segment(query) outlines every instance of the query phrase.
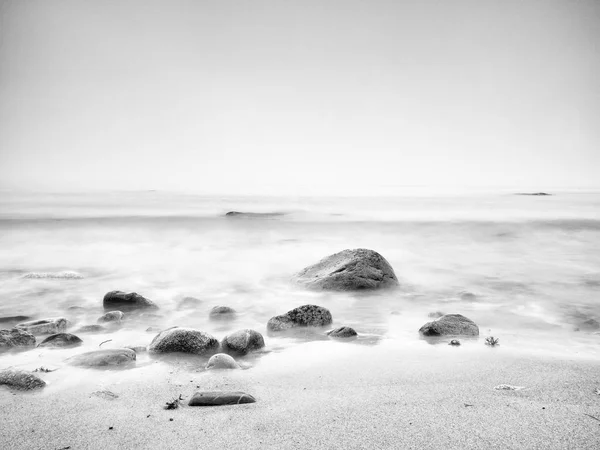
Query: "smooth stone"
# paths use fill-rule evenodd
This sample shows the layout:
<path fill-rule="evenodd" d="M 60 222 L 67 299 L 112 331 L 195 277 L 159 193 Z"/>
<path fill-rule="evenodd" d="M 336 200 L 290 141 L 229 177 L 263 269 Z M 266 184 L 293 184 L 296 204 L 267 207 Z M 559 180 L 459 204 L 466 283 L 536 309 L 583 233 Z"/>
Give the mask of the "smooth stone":
<path fill-rule="evenodd" d="M 393 269 L 384 257 L 372 250 L 366 249 L 347 250 L 328 256 L 317 263 L 302 270 L 295 277 L 296 282 L 310 289 L 319 290 L 351 291 L 358 290 L 369 290 L 397 286 L 398 281 Z"/>
<path fill-rule="evenodd" d="M 93 325 L 85 325 L 79 328 L 76 332 L 81 333 L 94 333 L 106 331 L 106 330 L 103 326 L 95 324 L 91 324 Z"/>
<path fill-rule="evenodd" d="M 124 311 L 130 311 L 140 309 L 157 309 L 158 307 L 154 302 L 134 292 L 130 293 L 126 293 L 121 291 L 111 291 L 104 296 L 103 303 L 104 310 L 111 311 L 117 310 Z"/>
<path fill-rule="evenodd" d="M 255 403 L 256 399 L 252 396 L 243 392 L 235 391 L 208 391 L 206 392 L 197 392 L 193 395 L 188 404 L 190 406 L 209 406 L 232 405 L 250 403 Z"/>
<path fill-rule="evenodd" d="M 31 347 L 35 345 L 36 341 L 34 335 L 29 332 L 22 329 L 14 328 L 10 330 L 0 330 L 0 349 L 4 349 L 16 347 Z"/>
<path fill-rule="evenodd" d="M 460 346 L 461 344 L 459 340 L 454 339 L 450 341 L 448 345 L 455 346 Z"/>
<path fill-rule="evenodd" d="M 49 336 L 40 343 L 37 347 L 68 347 L 81 345 L 83 342 L 78 336 L 68 333 L 60 333 Z"/>
<path fill-rule="evenodd" d="M 243 329 L 226 336 L 221 342 L 222 350 L 226 353 L 241 355 L 244 355 L 248 353 L 265 347 L 264 337 L 258 332 L 250 329 Z"/>
<path fill-rule="evenodd" d="M 233 357 L 227 354 L 219 353 L 212 356 L 209 360 L 206 366 L 206 369 L 239 369 L 240 367 Z"/>
<path fill-rule="evenodd" d="M 60 318 L 51 318 L 31 321 L 27 322 L 23 322 L 16 325 L 17 328 L 23 329 L 35 335 L 52 334 L 64 332 L 70 324 L 68 320 L 62 317 Z"/>
<path fill-rule="evenodd" d="M 473 321 L 459 314 L 447 314 L 434 321 L 424 324 L 419 330 L 420 333 L 426 336 L 462 335 L 473 336 L 479 335 L 479 328 Z"/>
<path fill-rule="evenodd" d="M 179 327 L 173 327 L 162 331 L 154 337 L 148 349 L 152 353 L 166 353 L 179 352 L 203 355 L 217 353 L 219 346 L 218 340 L 211 335 L 205 332 L 196 329 Z"/>
<path fill-rule="evenodd" d="M 234 319 L 236 315 L 236 311 L 232 308 L 227 306 L 216 306 L 211 309 L 209 316 L 209 320 L 229 320 Z"/>
<path fill-rule="evenodd" d="M 343 326 L 327 332 L 326 334 L 331 337 L 334 338 L 348 338 L 357 337 L 358 334 L 353 328 L 349 327 Z"/>
<path fill-rule="evenodd" d="M 304 305 L 290 311 L 285 314 L 273 317 L 268 322 L 267 329 L 271 331 L 280 331 L 297 327 L 305 327 L 310 326 L 315 327 L 328 325 L 332 323 L 332 316 L 328 309 L 314 305 Z"/>
<path fill-rule="evenodd" d="M 428 313 L 428 317 L 431 318 L 438 318 L 443 316 L 444 314 L 445 313 L 438 311 L 434 311 L 436 312 L 432 312 Z"/>
<path fill-rule="evenodd" d="M 98 323 L 119 322 L 123 321 L 124 316 L 124 313 L 120 311 L 111 311 L 106 313 L 97 320 Z"/>
<path fill-rule="evenodd" d="M 459 293 L 459 297 L 462 301 L 473 302 L 477 301 L 477 299 L 476 295 L 470 292 L 466 291 L 463 291 Z"/>
<path fill-rule="evenodd" d="M 0 317 L 0 324 L 9 323 L 17 323 L 29 320 L 32 318 L 30 316 L 18 315 L 16 316 L 10 316 Z"/>
<path fill-rule="evenodd" d="M 20 390 L 33 390 L 42 388 L 47 384 L 42 379 L 28 372 L 17 370 L 5 370 L 0 373 L 0 385 L 6 385 L 12 388 Z"/>
<path fill-rule="evenodd" d="M 119 348 L 115 349 L 98 350 L 80 354 L 67 359 L 68 363 L 76 366 L 93 367 L 120 366 L 130 364 L 136 362 L 136 352 L 127 348 Z"/>
<path fill-rule="evenodd" d="M 199 299 L 192 297 L 187 296 L 181 299 L 178 304 L 178 309 L 195 309 L 200 306 L 202 305 L 203 301 Z"/>

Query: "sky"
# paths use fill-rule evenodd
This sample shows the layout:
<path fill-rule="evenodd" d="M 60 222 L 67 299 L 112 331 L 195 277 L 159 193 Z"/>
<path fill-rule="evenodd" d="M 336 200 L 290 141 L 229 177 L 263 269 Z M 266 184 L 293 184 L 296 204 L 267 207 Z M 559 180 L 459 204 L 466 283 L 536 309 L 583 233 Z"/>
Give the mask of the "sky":
<path fill-rule="evenodd" d="M 557 187 L 600 188 L 600 2 L 596 0 L 414 0 L 297 0 L 94 0 L 0 0 L 0 188 L 51 191 L 119 190 L 163 190 L 234 193 L 269 192 L 350 192 L 374 190 L 381 186 L 524 187 L 541 190 Z"/>

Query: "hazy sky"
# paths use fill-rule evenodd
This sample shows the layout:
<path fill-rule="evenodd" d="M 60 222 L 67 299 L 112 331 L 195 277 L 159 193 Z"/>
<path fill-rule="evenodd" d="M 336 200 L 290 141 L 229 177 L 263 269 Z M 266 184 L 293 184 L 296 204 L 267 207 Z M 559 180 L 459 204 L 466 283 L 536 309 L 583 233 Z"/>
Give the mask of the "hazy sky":
<path fill-rule="evenodd" d="M 162 189 L 244 193 L 261 186 L 273 186 L 273 192 L 310 185 L 314 189 L 367 190 L 379 185 L 526 186 L 542 189 L 558 186 L 600 187 L 600 0 L 437 0 L 393 1 L 261 0 L 0 0 L 0 187 L 60 190 L 103 189 Z"/>

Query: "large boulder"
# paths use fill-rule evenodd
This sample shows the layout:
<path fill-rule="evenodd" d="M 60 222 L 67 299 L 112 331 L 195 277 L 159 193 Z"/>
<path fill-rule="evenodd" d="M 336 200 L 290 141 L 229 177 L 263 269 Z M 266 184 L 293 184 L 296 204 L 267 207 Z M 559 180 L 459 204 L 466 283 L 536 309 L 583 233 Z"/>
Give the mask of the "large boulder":
<path fill-rule="evenodd" d="M 117 348 L 115 349 L 110 349 L 93 351 L 80 354 L 72 357 L 67 360 L 70 364 L 77 366 L 88 367 L 122 366 L 136 362 L 136 352 L 130 349 L 124 348 Z"/>
<path fill-rule="evenodd" d="M 173 327 L 162 331 L 154 337 L 148 349 L 152 353 L 166 353 L 179 352 L 203 355 L 213 354 L 217 352 L 219 347 L 219 341 L 208 333 L 191 328 Z"/>
<path fill-rule="evenodd" d="M 273 317 L 269 321 L 266 328 L 270 331 L 281 331 L 292 328 L 299 327 L 315 327 L 328 325 L 332 323 L 332 315 L 328 309 L 314 305 L 304 305 L 290 311 L 285 314 Z"/>
<path fill-rule="evenodd" d="M 304 269 L 296 275 L 295 279 L 300 284 L 310 289 L 319 290 L 350 291 L 359 290 L 369 290 L 399 285 L 393 269 L 383 256 L 373 250 L 363 249 L 355 249 L 347 250 L 328 256 L 317 263 Z"/>
<path fill-rule="evenodd" d="M 42 379 L 28 372 L 17 370 L 5 370 L 0 372 L 0 385 L 6 385 L 9 387 L 20 390 L 32 390 L 42 388 L 47 384 Z"/>
<path fill-rule="evenodd" d="M 197 392 L 193 395 L 188 404 L 190 406 L 208 406 L 231 405 L 257 402 L 256 400 L 252 395 L 237 391 L 209 391 L 207 392 Z"/>
<path fill-rule="evenodd" d="M 0 330 L 0 349 L 6 349 L 16 347 L 31 347 L 35 345 L 36 340 L 34 335 L 22 329 L 14 328 L 10 330 Z"/>
<path fill-rule="evenodd" d="M 27 331 L 34 335 L 53 334 L 57 333 L 64 332 L 71 323 L 66 319 L 61 317 L 59 318 L 53 318 L 43 319 L 19 323 L 16 327 Z"/>
<path fill-rule="evenodd" d="M 37 347 L 52 347 L 57 348 L 79 346 L 84 342 L 77 336 L 69 333 L 57 333 L 49 336 L 40 343 Z"/>
<path fill-rule="evenodd" d="M 243 329 L 235 332 L 227 336 L 222 340 L 221 344 L 223 352 L 238 355 L 244 355 L 250 352 L 261 349 L 265 346 L 264 338 L 259 332 L 249 329 Z"/>
<path fill-rule="evenodd" d="M 123 311 L 131 311 L 141 309 L 158 309 L 157 305 L 150 300 L 134 292 L 130 293 L 126 293 L 121 291 L 110 291 L 104 297 L 103 302 L 103 306 L 106 311 L 112 311 L 116 310 Z"/>
<path fill-rule="evenodd" d="M 473 321 L 459 314 L 445 314 L 439 318 L 422 326 L 418 331 L 425 336 L 441 336 L 454 335 L 475 336 L 479 336 L 479 328 Z"/>

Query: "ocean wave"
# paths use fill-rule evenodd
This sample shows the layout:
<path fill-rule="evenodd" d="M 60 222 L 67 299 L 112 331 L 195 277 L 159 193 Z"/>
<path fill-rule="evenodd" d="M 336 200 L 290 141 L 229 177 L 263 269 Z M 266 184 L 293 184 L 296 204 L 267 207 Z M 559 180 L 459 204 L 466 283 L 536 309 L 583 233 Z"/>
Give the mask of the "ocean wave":
<path fill-rule="evenodd" d="M 80 274 L 74 271 L 61 271 L 59 272 L 30 272 L 24 275 L 23 274 L 23 278 L 34 279 L 83 279 L 84 277 Z"/>

